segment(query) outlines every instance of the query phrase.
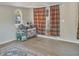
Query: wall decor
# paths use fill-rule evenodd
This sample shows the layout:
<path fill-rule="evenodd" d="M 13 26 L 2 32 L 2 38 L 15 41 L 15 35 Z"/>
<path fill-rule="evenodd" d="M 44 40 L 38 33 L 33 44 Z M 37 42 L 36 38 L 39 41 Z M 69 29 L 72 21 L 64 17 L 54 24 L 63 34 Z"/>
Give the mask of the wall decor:
<path fill-rule="evenodd" d="M 47 18 L 48 16 L 49 10 L 47 8 L 45 12 L 46 16 Z"/>
<path fill-rule="evenodd" d="M 22 11 L 19 9 L 18 8 L 15 12 L 15 26 L 18 27 L 18 25 L 23 24 L 22 17 Z"/>

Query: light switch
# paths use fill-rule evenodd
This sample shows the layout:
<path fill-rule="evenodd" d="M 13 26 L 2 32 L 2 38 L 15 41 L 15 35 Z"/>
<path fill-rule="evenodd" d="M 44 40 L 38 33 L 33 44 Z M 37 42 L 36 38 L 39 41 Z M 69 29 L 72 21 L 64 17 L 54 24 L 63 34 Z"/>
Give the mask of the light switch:
<path fill-rule="evenodd" d="M 61 21 L 64 23 L 64 20 Z"/>

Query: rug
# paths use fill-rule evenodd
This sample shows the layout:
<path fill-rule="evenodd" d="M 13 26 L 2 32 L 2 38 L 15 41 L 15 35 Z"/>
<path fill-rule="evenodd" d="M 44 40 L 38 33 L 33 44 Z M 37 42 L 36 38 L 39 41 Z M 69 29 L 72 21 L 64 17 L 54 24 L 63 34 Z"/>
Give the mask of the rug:
<path fill-rule="evenodd" d="M 0 56 L 41 56 L 43 55 L 30 49 L 23 46 L 23 45 L 15 43 L 14 45 L 14 43 L 10 45 L 2 48 L 0 48 Z"/>

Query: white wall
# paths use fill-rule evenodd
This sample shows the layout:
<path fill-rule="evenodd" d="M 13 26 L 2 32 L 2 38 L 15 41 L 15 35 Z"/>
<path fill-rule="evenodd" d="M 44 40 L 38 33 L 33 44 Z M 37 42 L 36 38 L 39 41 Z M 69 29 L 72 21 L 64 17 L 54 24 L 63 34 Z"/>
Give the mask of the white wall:
<path fill-rule="evenodd" d="M 26 22 L 31 20 L 31 19 L 30 15 L 31 17 L 30 11 L 32 10 L 25 8 L 20 8 L 7 6 L 1 6 L 0 4 L 0 44 L 11 41 L 16 39 L 15 32 L 16 34 L 16 29 L 14 25 L 14 18 L 15 14 L 14 13 L 16 9 L 21 9 L 21 10 L 23 13 L 23 21 L 26 25 Z"/>
<path fill-rule="evenodd" d="M 23 17 L 22 17 L 24 25 L 25 24 L 27 24 L 27 22 L 32 22 L 32 12 L 31 14 L 32 10 L 31 8 L 26 8 L 28 9 L 24 8 L 19 8 L 22 12 L 23 13 Z"/>
<path fill-rule="evenodd" d="M 78 4 L 76 3 L 64 3 L 60 5 L 60 35 L 61 33 L 60 38 L 63 40 L 67 40 L 71 41 L 78 42 L 77 37 L 77 29 L 78 21 L 77 23 L 78 19 Z M 63 23 L 63 21 L 64 21 L 64 22 Z"/>
<path fill-rule="evenodd" d="M 46 23 L 45 34 L 47 35 L 50 30 L 50 8 L 51 7 L 47 6 L 46 9 L 47 10 L 49 11 L 48 14 L 48 16 L 46 16 Z"/>

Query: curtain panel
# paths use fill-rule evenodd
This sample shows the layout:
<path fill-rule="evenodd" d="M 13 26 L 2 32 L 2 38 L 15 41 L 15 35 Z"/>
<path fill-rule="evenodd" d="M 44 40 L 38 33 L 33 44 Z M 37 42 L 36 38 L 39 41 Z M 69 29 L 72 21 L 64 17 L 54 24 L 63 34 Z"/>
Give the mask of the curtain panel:
<path fill-rule="evenodd" d="M 50 35 L 53 36 L 59 36 L 60 34 L 60 14 L 59 9 L 59 5 L 53 5 L 55 6 L 50 6 Z"/>
<path fill-rule="evenodd" d="M 45 29 L 46 25 L 45 27 L 46 23 L 45 12 L 45 8 L 43 7 L 41 8 L 35 8 L 33 9 L 34 17 L 34 25 L 36 28 L 38 34 L 40 34 L 45 35 Z"/>

